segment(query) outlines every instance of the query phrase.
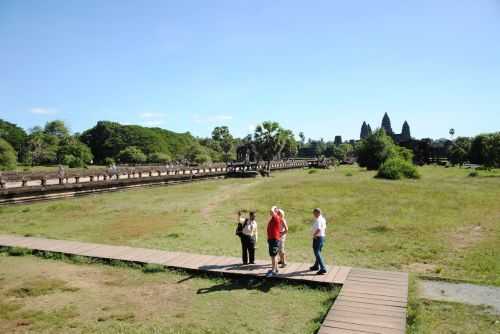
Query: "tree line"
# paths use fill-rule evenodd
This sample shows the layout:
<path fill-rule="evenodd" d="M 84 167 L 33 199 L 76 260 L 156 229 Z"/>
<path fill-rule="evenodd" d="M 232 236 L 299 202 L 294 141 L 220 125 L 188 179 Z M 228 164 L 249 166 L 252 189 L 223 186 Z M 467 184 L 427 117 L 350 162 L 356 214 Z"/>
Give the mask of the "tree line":
<path fill-rule="evenodd" d="M 361 140 L 343 141 L 339 135 L 332 141 L 307 139 L 301 131 L 297 138 L 291 130 L 283 128 L 278 122 L 264 122 L 256 127 L 253 133 L 243 138 L 234 137 L 227 126 L 216 126 L 208 138 L 198 138 L 188 133 L 178 133 L 160 128 L 151 128 L 135 125 L 124 125 L 114 122 L 100 121 L 93 127 L 81 133 L 71 133 L 65 123 L 59 120 L 50 121 L 43 126 L 34 127 L 27 132 L 17 125 L 0 119 L 0 169 L 5 170 L 15 169 L 17 163 L 30 166 L 63 164 L 72 167 L 84 167 L 90 164 L 108 165 L 113 163 L 132 164 L 177 162 L 188 163 L 227 162 L 236 160 L 269 161 L 276 159 L 299 157 L 324 157 L 343 162 L 352 162 L 356 160 L 362 165 L 370 169 L 378 169 L 388 156 L 395 157 L 397 152 L 402 161 L 412 161 L 418 164 L 427 163 L 432 156 L 447 158 L 451 163 L 460 165 L 468 162 L 493 167 L 500 167 L 500 132 L 489 134 L 481 134 L 472 138 L 459 137 L 454 140 L 411 139 L 397 142 L 384 128 L 372 130 L 367 124 L 363 123 Z"/>

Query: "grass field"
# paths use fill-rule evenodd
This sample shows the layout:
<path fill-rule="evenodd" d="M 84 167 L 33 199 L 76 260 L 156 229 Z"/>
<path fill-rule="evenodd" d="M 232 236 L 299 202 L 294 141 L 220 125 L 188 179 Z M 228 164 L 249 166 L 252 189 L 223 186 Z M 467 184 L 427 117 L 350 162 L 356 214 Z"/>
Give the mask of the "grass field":
<path fill-rule="evenodd" d="M 192 277 L 182 272 L 165 272 L 146 274 L 137 269 L 94 264 L 74 264 L 38 258 L 33 256 L 11 257 L 4 254 L 0 256 L 0 333 L 160 333 L 173 334 L 194 333 L 198 334 L 233 333 L 312 333 L 320 326 L 320 322 L 336 296 L 335 290 L 276 284 L 254 280 L 229 280 L 220 278 Z"/>
<path fill-rule="evenodd" d="M 234 234 L 236 211 L 242 208 L 257 210 L 260 234 L 258 257 L 266 259 L 265 231 L 268 210 L 273 203 L 285 208 L 290 229 L 287 245 L 290 261 L 308 261 L 312 259 L 309 233 L 312 207 L 322 207 L 328 220 L 327 242 L 324 251 L 328 263 L 394 270 L 404 270 L 423 275 L 500 286 L 500 172 L 482 172 L 476 177 L 469 177 L 469 169 L 429 167 L 420 168 L 421 180 L 388 181 L 373 178 L 374 174 L 355 167 L 343 167 L 332 170 L 298 170 L 274 173 L 271 179 L 228 179 L 167 187 L 149 188 L 71 199 L 25 205 L 0 207 L 0 233 L 8 233 L 185 251 L 219 255 L 239 256 L 239 241 Z M 409 296 L 414 299 L 408 332 L 413 334 L 434 333 L 494 333 L 498 328 L 499 316 L 488 314 L 483 308 L 418 300 L 414 291 Z M 295 294 L 295 287 L 278 286 L 271 291 L 284 291 L 300 301 L 314 300 L 321 308 L 300 318 L 311 334 L 317 324 L 318 314 L 326 310 L 325 303 L 332 296 L 323 292 L 301 289 Z M 227 329 L 220 324 L 213 328 L 197 322 L 195 314 L 176 322 L 172 312 L 164 312 L 166 322 L 179 325 L 177 332 L 182 333 L 187 323 L 197 323 L 193 331 L 223 332 Z M 229 312 L 232 327 L 244 322 L 233 313 L 233 294 L 221 293 L 219 312 Z M 104 326 L 130 326 L 123 332 L 150 331 L 149 323 L 134 317 L 134 326 L 111 321 Z M 280 300 L 245 299 L 245 308 L 256 309 L 262 303 L 273 310 Z M 213 282 L 204 278 L 197 278 L 192 281 L 209 285 L 233 286 L 230 281 Z M 261 323 L 250 322 L 244 332 L 267 332 Z M 210 314 L 212 304 L 202 304 L 197 312 Z M 239 290 L 260 295 L 261 289 L 252 287 Z M 147 279 L 143 273 L 137 270 L 138 280 Z M 476 332 L 466 323 L 478 323 Z M 227 323 L 229 318 L 224 317 L 219 321 Z M 0 282 L 11 282 L 7 277 Z M 95 324 L 97 329 L 105 324 Z M 194 294 L 194 287 L 187 294 Z M 13 268 L 14 275 L 19 269 Z"/>
<path fill-rule="evenodd" d="M 310 261 L 312 256 L 310 248 L 310 220 L 312 207 L 322 207 L 329 223 L 325 255 L 329 263 L 385 269 L 400 269 L 441 277 L 496 285 L 500 284 L 500 174 L 491 173 L 487 176 L 467 177 L 469 171 L 457 168 L 421 167 L 422 180 L 389 181 L 372 178 L 374 174 L 354 167 L 343 167 L 335 170 L 318 171 L 311 174 L 305 170 L 278 172 L 270 179 L 264 179 L 211 181 L 167 187 L 151 188 L 27 205 L 0 207 L 0 233 L 28 234 L 38 236 L 116 244 L 123 244 L 218 255 L 239 255 L 239 241 L 234 234 L 236 211 L 241 208 L 256 209 L 261 237 L 259 241 L 258 257 L 266 258 L 265 231 L 270 206 L 275 203 L 285 208 L 290 229 L 287 245 L 291 261 Z"/>

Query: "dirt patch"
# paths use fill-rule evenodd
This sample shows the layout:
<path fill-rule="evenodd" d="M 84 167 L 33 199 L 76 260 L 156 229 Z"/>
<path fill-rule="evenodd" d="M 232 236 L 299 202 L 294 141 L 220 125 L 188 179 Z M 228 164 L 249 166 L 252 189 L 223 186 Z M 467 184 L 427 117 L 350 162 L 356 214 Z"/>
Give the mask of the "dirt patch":
<path fill-rule="evenodd" d="M 425 263 L 414 263 L 407 265 L 403 265 L 402 268 L 404 271 L 408 271 L 418 273 L 436 273 L 440 269 L 437 265 Z"/>
<path fill-rule="evenodd" d="M 485 305 L 490 306 L 492 311 L 497 314 L 500 314 L 500 287 L 475 285 L 471 284 L 459 284 L 435 281 L 423 280 L 419 282 L 419 297 L 427 299 L 441 301 L 457 302 L 474 305 Z"/>
<path fill-rule="evenodd" d="M 22 304 L 21 312 L 44 312 L 48 310 L 58 310 L 70 306 L 74 308 L 74 314 L 76 319 L 83 322 L 122 321 L 126 322 L 156 320 L 167 314 L 186 312 L 190 305 L 190 299 L 181 292 L 186 287 L 157 279 L 152 276 L 146 276 L 140 271 L 122 270 L 118 268 L 99 266 L 82 266 L 63 263 L 59 261 L 39 260 L 34 265 L 32 258 L 15 258 L 18 265 L 14 265 L 13 257 L 0 258 L 0 272 L 5 279 L 0 287 L 0 299 L 9 304 Z M 26 291 L 38 292 L 19 295 L 11 291 Z M 21 317 L 15 321 L 26 321 Z M 21 263 L 27 261 L 26 265 Z"/>
<path fill-rule="evenodd" d="M 218 206 L 218 205 L 247 190 L 252 187 L 256 186 L 260 182 L 258 181 L 250 183 L 242 184 L 237 184 L 225 185 L 220 188 L 217 195 L 212 198 L 206 206 L 202 208 L 200 212 L 202 217 L 204 221 L 209 221 L 211 214 Z"/>
<path fill-rule="evenodd" d="M 459 249 L 464 249 L 469 248 L 473 246 L 482 240 L 485 230 L 481 225 L 474 225 L 472 226 L 468 226 L 461 228 L 452 235 L 450 240 L 454 248 Z"/>
<path fill-rule="evenodd" d="M 114 218 L 112 223 L 106 224 L 103 228 L 103 235 L 107 236 L 110 240 L 115 241 L 135 239 L 139 239 L 152 234 L 168 232 L 169 227 L 174 225 L 176 222 L 167 215 L 150 215 L 130 210 L 126 210 L 121 212 Z"/>

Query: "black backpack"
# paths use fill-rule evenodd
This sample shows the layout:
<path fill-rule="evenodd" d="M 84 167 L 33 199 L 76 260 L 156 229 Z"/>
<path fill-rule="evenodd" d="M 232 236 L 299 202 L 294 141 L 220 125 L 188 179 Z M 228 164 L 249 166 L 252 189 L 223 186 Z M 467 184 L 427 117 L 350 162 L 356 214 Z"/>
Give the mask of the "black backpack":
<path fill-rule="evenodd" d="M 235 234 L 240 237 L 243 235 L 243 229 L 247 224 L 249 220 L 247 219 L 246 218 L 243 224 L 241 223 L 242 222 L 238 223 Z"/>

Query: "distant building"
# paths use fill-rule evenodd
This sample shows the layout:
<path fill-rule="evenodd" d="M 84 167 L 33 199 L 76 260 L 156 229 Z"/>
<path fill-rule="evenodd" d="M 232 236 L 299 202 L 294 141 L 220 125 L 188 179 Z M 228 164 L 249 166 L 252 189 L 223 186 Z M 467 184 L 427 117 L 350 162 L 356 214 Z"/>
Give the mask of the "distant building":
<path fill-rule="evenodd" d="M 399 134 L 394 133 L 392 128 L 391 121 L 389 115 L 385 113 L 382 120 L 381 124 L 381 128 L 390 136 L 391 136 L 396 143 L 408 142 L 412 140 L 411 134 L 410 127 L 407 121 L 404 122 L 402 128 L 401 133 Z M 361 127 L 360 139 L 364 139 L 368 137 L 372 132 L 370 125 L 364 121 Z"/>

